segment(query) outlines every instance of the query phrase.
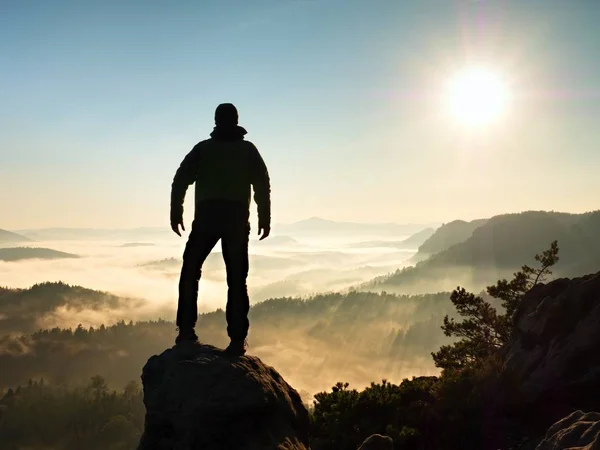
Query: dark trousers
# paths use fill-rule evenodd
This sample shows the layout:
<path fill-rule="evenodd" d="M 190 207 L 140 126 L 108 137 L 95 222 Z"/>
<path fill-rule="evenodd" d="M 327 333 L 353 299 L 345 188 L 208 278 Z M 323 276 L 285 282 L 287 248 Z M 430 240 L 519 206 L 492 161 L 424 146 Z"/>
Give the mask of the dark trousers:
<path fill-rule="evenodd" d="M 248 317 L 249 301 L 246 282 L 249 270 L 248 247 L 250 227 L 249 222 L 249 212 L 245 205 L 234 202 L 220 201 L 208 201 L 196 205 L 196 214 L 183 256 L 183 262 L 179 284 L 179 295 L 177 315 L 177 326 L 181 328 L 195 327 L 198 314 L 197 307 L 198 287 L 203 264 L 208 256 L 220 239 L 226 268 L 228 291 L 226 309 L 227 331 L 230 338 L 243 340 L 247 337 L 249 325 Z"/>

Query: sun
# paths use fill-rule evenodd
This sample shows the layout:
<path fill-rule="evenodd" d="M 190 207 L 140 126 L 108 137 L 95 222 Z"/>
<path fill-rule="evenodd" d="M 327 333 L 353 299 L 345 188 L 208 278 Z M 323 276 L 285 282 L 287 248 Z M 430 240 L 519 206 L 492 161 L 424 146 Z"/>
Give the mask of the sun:
<path fill-rule="evenodd" d="M 448 84 L 447 98 L 450 110 L 455 117 L 464 124 L 480 126 L 488 124 L 498 119 L 505 109 L 509 96 L 508 88 L 504 79 L 498 74 L 484 67 L 471 67 L 456 74 Z"/>

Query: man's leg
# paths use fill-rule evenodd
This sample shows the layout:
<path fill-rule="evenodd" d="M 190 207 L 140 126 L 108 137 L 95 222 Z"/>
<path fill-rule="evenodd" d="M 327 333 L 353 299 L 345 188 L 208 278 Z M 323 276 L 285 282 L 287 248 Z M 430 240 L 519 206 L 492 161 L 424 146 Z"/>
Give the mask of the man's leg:
<path fill-rule="evenodd" d="M 188 239 L 183 256 L 183 263 L 180 276 L 179 287 L 179 294 L 177 316 L 177 325 L 179 329 L 188 332 L 193 331 L 197 320 L 197 304 L 198 288 L 202 266 L 207 257 L 218 241 L 219 237 L 210 226 L 196 220 L 192 225 L 192 230 Z"/>
<path fill-rule="evenodd" d="M 249 300 L 246 281 L 249 269 L 248 247 L 250 227 L 247 220 L 238 220 L 237 223 L 230 223 L 222 239 L 222 248 L 227 274 L 228 293 L 226 309 L 227 327 L 228 336 L 234 341 L 243 343 L 247 336 L 249 327 L 248 315 L 249 309 Z"/>

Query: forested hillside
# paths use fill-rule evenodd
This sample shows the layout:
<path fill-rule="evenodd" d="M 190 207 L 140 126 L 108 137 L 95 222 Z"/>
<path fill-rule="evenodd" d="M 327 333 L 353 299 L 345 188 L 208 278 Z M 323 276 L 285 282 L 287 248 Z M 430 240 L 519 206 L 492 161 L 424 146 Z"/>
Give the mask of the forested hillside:
<path fill-rule="evenodd" d="M 380 277 L 364 285 L 364 289 L 382 289 L 407 293 L 430 292 L 440 290 L 451 290 L 459 284 L 478 291 L 496 279 L 509 277 L 518 265 L 529 261 L 539 248 L 544 248 L 551 240 L 556 239 L 561 249 L 561 259 L 554 270 L 557 275 L 572 277 L 600 270 L 600 211 L 583 214 L 572 214 L 537 211 L 495 216 L 474 230 L 468 239 L 436 254 L 412 267 L 401 269 L 392 274 Z"/>
<path fill-rule="evenodd" d="M 401 373 L 413 367 L 433 367 L 427 354 L 447 340 L 440 329 L 443 314 L 453 313 L 448 292 L 419 296 L 401 296 L 390 294 L 351 292 L 347 294 L 318 295 L 309 299 L 287 298 L 272 299 L 253 306 L 250 311 L 250 344 L 253 352 L 290 374 L 296 370 L 299 381 L 312 370 L 320 371 L 324 376 L 340 368 L 341 360 L 355 381 L 368 376 L 367 366 L 374 364 Z M 111 386 L 121 386 L 128 381 L 139 377 L 140 368 L 151 355 L 173 345 L 176 325 L 170 321 L 157 320 L 133 323 L 122 321 L 110 326 L 59 328 L 47 329 L 19 336 L 6 336 L 0 340 L 0 387 L 10 387 L 41 375 L 50 382 L 65 381 L 81 383 L 95 375 L 102 375 Z M 34 287 L 31 291 L 6 292 L 0 298 L 0 305 L 8 298 L 12 306 L 31 297 L 29 305 L 32 317 L 36 311 L 45 311 L 51 303 L 39 305 L 32 300 L 42 300 L 33 294 L 41 289 L 54 289 L 60 292 L 52 301 L 64 305 L 73 300 L 75 305 L 88 304 L 106 309 L 124 300 L 117 297 L 77 287 L 50 284 Z M 225 316 L 223 310 L 200 315 L 197 328 L 201 341 L 224 347 L 228 341 L 225 331 Z M 310 391 L 314 377 L 309 377 L 305 389 Z"/>

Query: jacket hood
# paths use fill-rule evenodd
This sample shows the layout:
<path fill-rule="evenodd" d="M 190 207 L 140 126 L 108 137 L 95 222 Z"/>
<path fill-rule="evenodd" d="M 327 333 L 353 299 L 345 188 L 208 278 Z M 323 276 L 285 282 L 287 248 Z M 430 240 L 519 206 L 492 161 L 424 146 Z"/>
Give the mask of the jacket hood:
<path fill-rule="evenodd" d="M 238 125 L 234 125 L 232 126 L 216 126 L 211 133 L 210 136 L 215 139 L 222 140 L 234 140 L 243 139 L 247 132 L 244 128 Z"/>

